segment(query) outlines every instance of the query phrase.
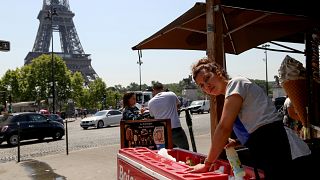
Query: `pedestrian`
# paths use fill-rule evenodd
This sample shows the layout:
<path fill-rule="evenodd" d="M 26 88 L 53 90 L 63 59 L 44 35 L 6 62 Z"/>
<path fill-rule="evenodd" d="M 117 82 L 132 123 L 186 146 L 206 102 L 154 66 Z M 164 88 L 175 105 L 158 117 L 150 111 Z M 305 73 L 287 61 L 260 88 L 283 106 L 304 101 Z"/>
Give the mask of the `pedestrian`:
<path fill-rule="evenodd" d="M 284 115 L 283 124 L 292 129 L 299 135 L 300 133 L 301 127 L 302 129 L 302 123 L 298 120 L 300 119 L 297 113 L 296 112 L 294 107 L 292 103 L 291 102 L 290 98 L 287 96 L 285 101 L 283 105 L 283 113 Z"/>
<path fill-rule="evenodd" d="M 178 98 L 175 93 L 170 91 L 164 90 L 163 84 L 159 83 L 155 83 L 153 86 L 153 93 L 152 91 L 153 96 L 149 102 L 148 101 L 148 106 L 150 114 L 150 115 L 156 119 L 170 119 L 171 121 L 172 135 L 172 140 L 174 147 L 176 147 L 184 149 L 189 150 L 189 144 L 185 132 L 181 126 L 180 120 L 178 114 L 178 106 L 180 103 Z"/>
<path fill-rule="evenodd" d="M 74 113 L 75 119 L 77 119 L 78 115 L 78 110 L 76 108 Z"/>
<path fill-rule="evenodd" d="M 191 172 L 206 172 L 210 170 L 219 156 L 226 147 L 233 146 L 238 142 L 247 147 L 257 166 L 265 172 L 265 179 L 290 179 L 298 177 L 302 173 L 307 176 L 311 174 L 308 168 L 311 152 L 307 144 L 301 139 L 290 129 L 284 126 L 282 120 L 282 116 L 276 109 L 272 102 L 265 93 L 263 89 L 248 79 L 243 77 L 237 77 L 229 79 L 227 73 L 214 61 L 205 58 L 200 60 L 192 66 L 192 71 L 193 77 L 197 85 L 206 93 L 213 96 L 224 95 L 224 103 L 222 113 L 212 138 L 209 152 L 204 164 L 197 164 Z M 230 141 L 230 145 L 228 140 L 233 130 L 237 137 L 237 141 Z"/>
<path fill-rule="evenodd" d="M 131 92 L 127 92 L 129 93 L 125 93 L 123 97 L 123 107 L 122 120 L 138 120 L 143 119 L 144 108 L 141 108 L 141 111 L 136 105 L 136 98 L 135 93 Z"/>

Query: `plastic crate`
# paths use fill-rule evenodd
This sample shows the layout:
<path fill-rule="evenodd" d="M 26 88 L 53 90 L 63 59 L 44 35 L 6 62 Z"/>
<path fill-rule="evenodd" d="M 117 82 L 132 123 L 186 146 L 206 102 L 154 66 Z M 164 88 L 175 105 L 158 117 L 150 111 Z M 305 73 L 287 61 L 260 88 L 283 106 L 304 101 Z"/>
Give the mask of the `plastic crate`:
<path fill-rule="evenodd" d="M 168 149 L 168 154 L 177 159 L 175 161 L 171 160 L 162 156 L 157 153 L 157 150 L 151 150 L 147 148 L 142 147 L 140 148 L 124 148 L 119 150 L 118 156 L 118 175 L 119 173 L 119 163 L 124 163 L 119 161 L 119 160 L 124 161 L 128 164 L 132 164 L 130 168 L 129 165 L 125 171 L 121 165 L 121 171 L 132 172 L 136 171 L 140 171 L 140 173 L 146 173 L 150 177 L 155 177 L 150 179 L 164 179 L 175 179 L 179 180 L 192 179 L 205 180 L 209 179 L 222 180 L 228 180 L 228 177 L 233 175 L 231 168 L 228 161 L 222 160 L 217 160 L 214 169 L 217 170 L 223 166 L 223 173 L 210 172 L 202 173 L 193 173 L 187 172 L 193 168 L 189 166 L 178 161 L 186 162 L 187 157 L 194 163 L 192 164 L 197 164 L 204 161 L 205 155 L 181 149 Z M 246 174 L 245 179 L 255 179 L 253 168 L 244 166 Z M 263 174 L 260 175 L 261 179 L 263 179 Z"/>

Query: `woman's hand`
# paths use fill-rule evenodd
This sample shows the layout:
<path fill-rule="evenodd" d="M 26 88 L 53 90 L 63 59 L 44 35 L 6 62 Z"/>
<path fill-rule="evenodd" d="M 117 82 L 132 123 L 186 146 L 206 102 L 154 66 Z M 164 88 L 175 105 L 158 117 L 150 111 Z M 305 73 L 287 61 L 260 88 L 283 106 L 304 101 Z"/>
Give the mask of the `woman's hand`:
<path fill-rule="evenodd" d="M 204 164 L 198 164 L 196 165 L 191 168 L 194 168 L 189 171 L 189 172 L 194 173 L 201 173 L 208 172 L 209 171 L 209 167 Z"/>
<path fill-rule="evenodd" d="M 231 147 L 235 147 L 240 145 L 238 140 L 230 138 L 228 140 L 228 144 L 225 145 L 225 149 Z"/>
<path fill-rule="evenodd" d="M 145 108 L 143 106 L 140 110 L 140 114 L 143 114 L 145 112 Z"/>

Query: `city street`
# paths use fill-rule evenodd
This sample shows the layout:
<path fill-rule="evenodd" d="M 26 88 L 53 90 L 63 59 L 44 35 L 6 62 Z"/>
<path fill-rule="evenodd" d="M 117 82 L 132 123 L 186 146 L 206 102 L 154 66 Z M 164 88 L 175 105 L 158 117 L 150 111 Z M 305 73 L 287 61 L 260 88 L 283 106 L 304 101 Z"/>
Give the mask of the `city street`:
<path fill-rule="evenodd" d="M 120 131 L 119 126 L 115 126 L 104 128 L 98 129 L 92 128 L 87 130 L 83 130 L 80 126 L 80 117 L 76 120 L 68 123 L 68 149 L 70 154 L 73 151 L 87 149 L 95 147 L 100 147 L 117 144 L 120 144 Z M 22 141 L 20 149 L 20 159 L 21 161 L 37 157 L 51 155 L 66 152 L 66 135 L 61 139 L 63 140 L 54 141 L 50 138 L 46 138 L 42 143 L 36 140 L 26 141 Z M 209 134 L 210 130 L 210 117 L 208 113 L 202 114 L 196 114 L 192 115 L 193 123 L 193 128 L 194 136 L 204 135 Z M 9 147 L 5 141 L 0 146 L 0 163 L 4 163 L 10 161 L 17 161 L 18 147 Z M 185 114 L 182 112 L 180 117 L 181 123 L 189 139 L 189 131 L 187 125 L 186 126 Z M 191 142 L 190 144 L 190 150 L 192 150 Z"/>

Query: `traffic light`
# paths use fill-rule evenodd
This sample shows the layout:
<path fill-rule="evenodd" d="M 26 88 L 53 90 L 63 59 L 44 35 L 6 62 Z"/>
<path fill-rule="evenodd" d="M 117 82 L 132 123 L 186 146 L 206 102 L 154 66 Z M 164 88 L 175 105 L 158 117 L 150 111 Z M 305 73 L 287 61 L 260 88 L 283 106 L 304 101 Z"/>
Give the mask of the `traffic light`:
<path fill-rule="evenodd" d="M 0 51 L 10 51 L 10 43 L 11 42 L 7 41 L 0 40 Z"/>

